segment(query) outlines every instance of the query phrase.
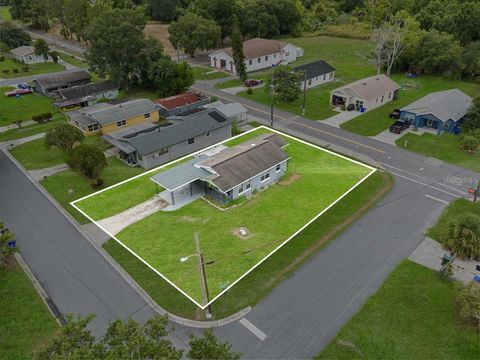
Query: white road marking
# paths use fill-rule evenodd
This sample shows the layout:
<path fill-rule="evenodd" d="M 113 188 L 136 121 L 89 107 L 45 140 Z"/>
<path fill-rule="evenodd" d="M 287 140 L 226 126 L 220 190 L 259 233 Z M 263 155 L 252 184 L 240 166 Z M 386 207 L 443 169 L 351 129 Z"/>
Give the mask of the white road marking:
<path fill-rule="evenodd" d="M 457 195 L 441 189 L 435 187 L 429 184 L 416 180 L 413 179 L 403 175 L 396 173 L 392 171 L 391 173 L 397 176 L 402 178 L 425 186 L 426 187 L 436 190 L 454 197 L 457 198 L 462 198 L 462 196 Z"/>
<path fill-rule="evenodd" d="M 267 335 L 264 333 L 249 321 L 245 318 L 242 318 L 239 322 L 250 331 L 258 338 L 262 341 L 266 339 L 264 338 L 267 338 Z"/>
<path fill-rule="evenodd" d="M 432 196 L 428 194 L 426 194 L 425 197 L 429 198 L 429 199 L 437 201 L 441 203 L 446 204 L 447 204 L 448 206 L 449 202 L 439 198 Z"/>

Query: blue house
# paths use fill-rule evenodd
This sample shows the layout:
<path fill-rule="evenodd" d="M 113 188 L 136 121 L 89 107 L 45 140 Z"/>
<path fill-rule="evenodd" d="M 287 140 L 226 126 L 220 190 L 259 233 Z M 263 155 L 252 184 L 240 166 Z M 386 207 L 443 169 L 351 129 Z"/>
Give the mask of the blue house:
<path fill-rule="evenodd" d="M 453 89 L 429 94 L 424 97 L 401 109 L 400 110 L 400 119 L 409 121 L 417 128 L 427 127 L 436 129 L 438 135 L 444 132 L 454 133 L 457 127 L 463 123 L 466 115 L 472 103 L 472 98 L 458 89 Z"/>

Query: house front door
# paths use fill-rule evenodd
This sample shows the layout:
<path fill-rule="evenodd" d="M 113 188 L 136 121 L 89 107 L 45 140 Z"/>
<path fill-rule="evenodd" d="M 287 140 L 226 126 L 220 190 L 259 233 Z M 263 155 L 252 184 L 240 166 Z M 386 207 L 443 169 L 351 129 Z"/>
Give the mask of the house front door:
<path fill-rule="evenodd" d="M 429 127 L 433 127 L 433 120 L 431 119 L 427 119 L 426 126 Z"/>
<path fill-rule="evenodd" d="M 226 60 L 222 59 L 220 61 L 220 68 L 226 68 Z"/>

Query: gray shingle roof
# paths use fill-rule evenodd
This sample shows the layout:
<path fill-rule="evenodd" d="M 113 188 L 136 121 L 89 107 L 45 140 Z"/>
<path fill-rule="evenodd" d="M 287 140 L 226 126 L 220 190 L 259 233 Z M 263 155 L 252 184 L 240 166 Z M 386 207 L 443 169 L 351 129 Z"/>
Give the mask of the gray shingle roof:
<path fill-rule="evenodd" d="M 403 108 L 400 110 L 411 112 L 420 115 L 432 114 L 443 122 L 445 122 L 451 119 L 457 121 L 463 118 L 467 113 L 472 103 L 472 98 L 458 89 L 449 90 L 431 93 Z"/>
<path fill-rule="evenodd" d="M 81 70 L 82 71 L 68 72 L 70 73 L 59 74 L 51 76 L 39 78 L 34 80 L 45 89 L 54 89 L 67 86 L 73 82 L 83 81 L 87 80 L 90 81 L 91 77 L 89 73 L 85 71 Z"/>
<path fill-rule="evenodd" d="M 334 68 L 329 64 L 323 60 L 319 60 L 314 62 L 299 66 L 294 68 L 295 71 L 302 71 L 306 72 L 307 78 L 308 79 L 329 73 L 335 71 L 335 68 Z"/>
<path fill-rule="evenodd" d="M 75 99 L 89 96 L 93 96 L 101 93 L 113 90 L 118 89 L 118 86 L 114 85 L 111 81 L 107 80 L 101 81 L 95 83 L 85 84 L 57 90 L 58 94 L 65 100 Z"/>
<path fill-rule="evenodd" d="M 354 82 L 336 89 L 331 92 L 336 93 L 343 93 L 350 97 L 353 94 L 362 98 L 368 101 L 373 100 L 390 92 L 400 89 L 400 86 L 395 82 L 383 74 L 357 80 L 359 81 Z"/>
<path fill-rule="evenodd" d="M 35 50 L 33 46 L 20 46 L 20 47 L 10 50 L 10 53 L 15 54 L 13 55 L 18 56 L 20 57 L 34 53 Z"/>

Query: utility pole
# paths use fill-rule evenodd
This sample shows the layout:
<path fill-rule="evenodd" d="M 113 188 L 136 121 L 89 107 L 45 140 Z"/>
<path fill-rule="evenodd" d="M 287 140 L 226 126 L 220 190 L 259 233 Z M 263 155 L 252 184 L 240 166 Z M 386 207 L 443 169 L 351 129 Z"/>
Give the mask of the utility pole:
<path fill-rule="evenodd" d="M 303 97 L 302 112 L 302 116 L 305 116 L 306 108 L 306 100 L 307 82 L 307 71 L 304 71 L 304 82 Z"/>
<path fill-rule="evenodd" d="M 478 197 L 480 193 L 480 178 L 477 185 L 477 188 L 474 194 L 474 197 L 473 202 L 476 202 Z"/>
<path fill-rule="evenodd" d="M 274 116 L 273 117 L 274 101 L 274 71 L 272 68 L 271 86 L 271 107 L 270 112 L 271 128 L 273 128 Z"/>
<path fill-rule="evenodd" d="M 199 239 L 198 234 L 199 233 L 195 232 L 194 237 L 196 249 L 199 261 L 200 279 L 202 287 L 203 295 L 205 303 L 209 303 L 209 295 L 206 275 L 204 258 L 201 252 Z M 206 310 L 206 317 L 211 319 L 212 315 L 211 306 L 209 304 Z"/>
<path fill-rule="evenodd" d="M 179 51 L 180 44 L 181 43 L 177 42 L 177 48 L 176 46 L 177 54 L 177 61 L 179 64 L 180 60 L 180 56 Z"/>

